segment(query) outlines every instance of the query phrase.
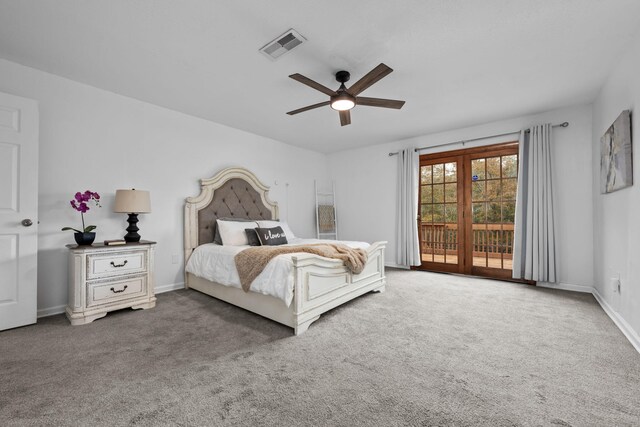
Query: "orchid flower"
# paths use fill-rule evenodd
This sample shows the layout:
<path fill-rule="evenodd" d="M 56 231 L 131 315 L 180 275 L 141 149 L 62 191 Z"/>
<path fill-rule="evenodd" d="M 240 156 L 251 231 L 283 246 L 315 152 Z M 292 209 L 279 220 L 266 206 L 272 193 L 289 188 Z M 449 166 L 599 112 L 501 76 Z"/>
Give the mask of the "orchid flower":
<path fill-rule="evenodd" d="M 100 196 L 97 192 L 93 192 L 87 189 L 84 193 L 76 192 L 73 200 L 70 201 L 70 204 L 73 209 L 81 213 L 82 227 L 83 231 L 70 227 L 63 227 L 61 231 L 72 230 L 78 233 L 87 233 L 97 228 L 95 225 L 85 226 L 84 214 L 90 210 L 89 203 L 93 204 L 97 207 L 101 207 L 100 202 Z"/>

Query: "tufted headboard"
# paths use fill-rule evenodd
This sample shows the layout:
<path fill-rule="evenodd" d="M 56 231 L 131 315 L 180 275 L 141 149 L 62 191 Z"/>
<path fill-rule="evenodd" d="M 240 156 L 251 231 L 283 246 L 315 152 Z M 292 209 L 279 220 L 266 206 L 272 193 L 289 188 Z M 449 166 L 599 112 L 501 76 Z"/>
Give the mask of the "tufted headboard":
<path fill-rule="evenodd" d="M 257 220 L 265 220 L 278 219 L 278 205 L 271 201 L 268 196 L 269 188 L 260 182 L 254 174 L 243 168 L 226 168 L 211 178 L 201 180 L 201 191 L 198 196 L 186 198 L 185 208 L 185 223 L 184 234 L 185 264 L 193 251 L 199 245 L 213 242 L 216 218 L 243 218 Z"/>

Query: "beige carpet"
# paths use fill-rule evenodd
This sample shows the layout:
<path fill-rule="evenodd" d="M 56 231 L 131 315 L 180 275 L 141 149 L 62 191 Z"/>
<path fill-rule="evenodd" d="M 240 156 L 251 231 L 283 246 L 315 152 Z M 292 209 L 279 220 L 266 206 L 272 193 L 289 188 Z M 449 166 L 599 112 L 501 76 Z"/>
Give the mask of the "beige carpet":
<path fill-rule="evenodd" d="M 85 326 L 71 327 L 62 315 L 39 320 L 38 325 L 0 332 L 0 425 L 274 425 L 385 426 L 389 425 L 442 426 L 510 426 L 517 425 L 600 426 L 640 425 L 640 357 L 591 296 L 514 284 L 418 272 L 388 271 L 388 286 L 385 294 L 368 294 L 321 317 L 304 335 L 295 338 L 288 328 L 193 291 L 178 291 L 159 295 L 157 308 L 145 311 L 122 310 Z"/>

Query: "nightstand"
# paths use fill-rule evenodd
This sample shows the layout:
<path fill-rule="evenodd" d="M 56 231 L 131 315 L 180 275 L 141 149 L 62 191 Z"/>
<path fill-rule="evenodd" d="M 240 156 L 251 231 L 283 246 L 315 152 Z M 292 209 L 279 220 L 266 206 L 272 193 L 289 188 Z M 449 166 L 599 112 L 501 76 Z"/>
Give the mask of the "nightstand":
<path fill-rule="evenodd" d="M 110 311 L 126 308 L 141 309 L 154 308 L 156 300 L 154 293 L 154 256 L 155 242 L 141 241 L 137 243 L 128 243 L 124 245 L 105 246 L 104 244 L 96 244 L 89 246 L 66 245 L 69 250 L 69 294 L 66 315 L 73 326 L 89 323 L 96 319 L 103 317 Z"/>

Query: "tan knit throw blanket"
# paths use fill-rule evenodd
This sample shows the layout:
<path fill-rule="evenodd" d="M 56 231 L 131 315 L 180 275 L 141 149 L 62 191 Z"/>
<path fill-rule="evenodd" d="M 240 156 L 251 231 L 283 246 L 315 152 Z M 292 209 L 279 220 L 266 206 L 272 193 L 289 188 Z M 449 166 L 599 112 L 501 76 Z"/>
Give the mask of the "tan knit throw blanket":
<path fill-rule="evenodd" d="M 235 256 L 235 263 L 243 290 L 248 292 L 254 279 L 261 273 L 271 259 L 279 255 L 293 253 L 309 253 L 332 259 L 338 259 L 343 261 L 348 270 L 355 274 L 361 273 L 367 261 L 367 252 L 362 249 L 354 249 L 341 244 L 325 243 L 320 244 L 288 246 L 266 246 L 254 247 L 243 250 Z"/>

